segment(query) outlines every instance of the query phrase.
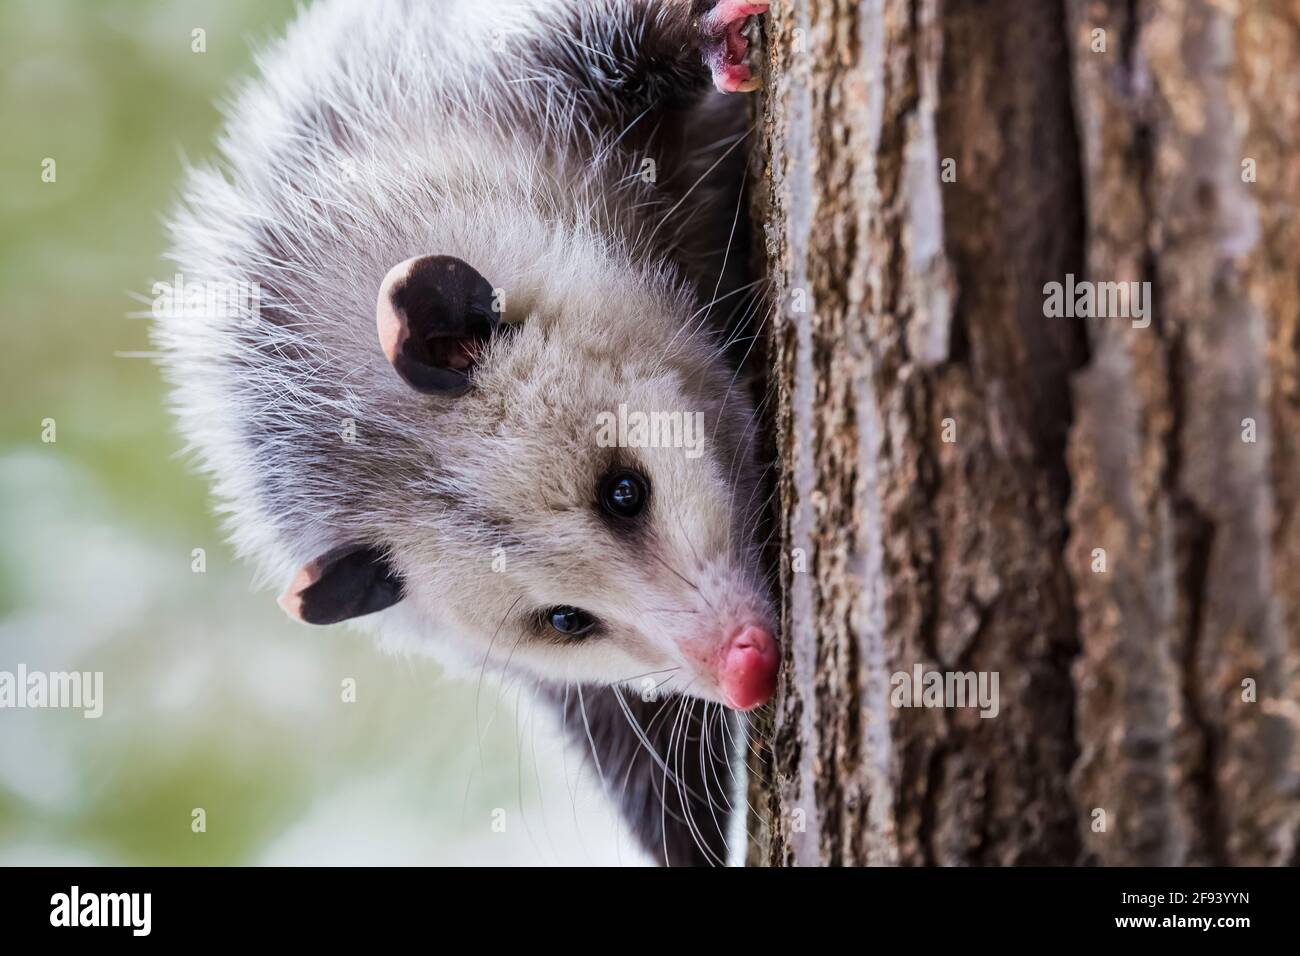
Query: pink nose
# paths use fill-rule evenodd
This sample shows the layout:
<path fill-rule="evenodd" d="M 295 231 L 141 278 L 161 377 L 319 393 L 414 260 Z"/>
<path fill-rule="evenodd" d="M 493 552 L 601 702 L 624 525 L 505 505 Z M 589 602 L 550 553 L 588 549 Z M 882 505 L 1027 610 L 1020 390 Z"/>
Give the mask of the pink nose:
<path fill-rule="evenodd" d="M 731 637 L 722 650 L 719 684 L 728 705 L 737 710 L 749 710 L 766 702 L 774 692 L 779 661 L 779 655 L 775 639 L 769 631 L 755 625 L 747 625 Z"/>

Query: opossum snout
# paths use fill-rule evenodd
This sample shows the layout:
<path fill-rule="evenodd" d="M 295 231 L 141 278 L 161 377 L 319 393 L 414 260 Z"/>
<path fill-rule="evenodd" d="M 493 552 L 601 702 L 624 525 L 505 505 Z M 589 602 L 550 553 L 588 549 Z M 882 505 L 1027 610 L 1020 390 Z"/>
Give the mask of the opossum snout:
<path fill-rule="evenodd" d="M 718 684 L 728 705 L 737 710 L 750 710 L 767 702 L 775 689 L 780 657 L 775 639 L 771 632 L 759 626 L 751 624 L 743 627 L 728 638 L 719 655 Z"/>

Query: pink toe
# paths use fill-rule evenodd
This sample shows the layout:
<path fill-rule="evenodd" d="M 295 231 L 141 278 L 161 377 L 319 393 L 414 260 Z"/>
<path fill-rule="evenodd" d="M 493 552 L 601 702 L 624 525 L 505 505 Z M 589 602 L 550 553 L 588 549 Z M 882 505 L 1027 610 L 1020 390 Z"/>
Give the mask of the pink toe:
<path fill-rule="evenodd" d="M 749 52 L 749 42 L 742 32 L 751 16 L 765 13 L 769 6 L 769 2 L 751 2 L 747 0 L 720 0 L 705 17 L 701 24 L 706 40 L 706 58 L 710 66 L 716 87 L 724 93 L 748 92 L 761 88 L 762 80 L 754 75 L 746 60 Z"/>

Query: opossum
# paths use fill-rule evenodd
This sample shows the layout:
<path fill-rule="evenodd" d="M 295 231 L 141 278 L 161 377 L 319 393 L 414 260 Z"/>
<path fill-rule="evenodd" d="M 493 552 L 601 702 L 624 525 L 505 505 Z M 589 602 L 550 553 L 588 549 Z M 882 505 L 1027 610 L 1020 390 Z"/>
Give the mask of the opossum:
<path fill-rule="evenodd" d="M 255 308 L 165 315 L 154 327 L 182 429 L 211 479 L 238 551 L 284 588 L 279 602 L 294 619 L 317 625 L 357 619 L 387 646 L 459 659 L 531 680 L 556 707 L 647 850 L 664 864 L 723 862 L 737 732 L 728 715 L 763 705 L 773 693 L 780 655 L 758 541 L 763 502 L 758 406 L 735 347 L 755 338 L 735 321 L 735 303 L 750 301 L 740 188 L 748 109 L 740 95 L 759 86 L 744 31 L 769 5 L 760 0 L 327 0 L 304 10 L 231 103 L 218 165 L 190 168 L 171 228 L 174 260 L 184 281 L 256 288 Z M 676 414 L 702 423 L 698 448 L 672 447 L 626 419 Z M 600 439 L 610 414 L 623 416 L 617 440 Z"/>

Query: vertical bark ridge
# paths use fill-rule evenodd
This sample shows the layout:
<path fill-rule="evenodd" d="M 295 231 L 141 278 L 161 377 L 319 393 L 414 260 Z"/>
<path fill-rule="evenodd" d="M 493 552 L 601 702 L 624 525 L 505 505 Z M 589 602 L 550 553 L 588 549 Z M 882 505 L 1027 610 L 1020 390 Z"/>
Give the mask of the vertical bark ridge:
<path fill-rule="evenodd" d="M 1300 859 L 1300 320 L 1300 2 L 1253 0 L 862 0 L 812 0 L 778 6 L 770 19 L 758 206 L 777 305 L 772 350 L 778 426 L 786 666 L 772 718 L 769 863 L 928 863 L 1276 864 Z M 893 707 L 890 674 L 916 667 L 999 673 L 1001 713 L 984 721 L 968 710 Z M 1147 283 L 1149 317 L 1047 318 L 1045 283 Z"/>
<path fill-rule="evenodd" d="M 1061 12 L 1055 5 L 887 0 L 854 4 L 817 0 L 776 10 L 768 25 L 770 63 L 762 208 L 778 308 L 773 336 L 783 461 L 785 627 L 789 660 L 773 725 L 772 862 L 891 863 L 1040 862 L 1077 855 L 1079 842 L 1067 778 L 1075 753 L 1068 665 L 1074 650 L 1073 602 L 1062 558 L 1068 483 L 1063 457 L 1070 402 L 1066 377 L 1085 357 L 1078 329 L 1044 325 L 1041 290 L 1044 278 L 1080 264 L 1080 197 Z M 892 708 L 890 674 L 924 669 L 997 671 L 1001 679 L 1001 714 L 985 721 L 972 711 Z M 940 179 L 945 158 L 956 159 L 956 182 Z M 950 418 L 956 440 L 942 439 Z"/>
<path fill-rule="evenodd" d="M 1286 700 L 1295 651 L 1287 651 L 1274 563 L 1276 488 L 1268 348 L 1274 323 L 1265 296 L 1251 291 L 1262 239 L 1259 201 L 1241 177 L 1251 93 L 1240 77 L 1242 9 L 1255 6 L 1166 0 L 1132 3 L 1073 0 L 1076 78 L 1088 187 L 1088 276 L 1096 281 L 1148 280 L 1155 293 L 1149 329 L 1111 318 L 1091 322 L 1093 362 L 1076 380 L 1075 406 L 1083 411 L 1071 439 L 1072 516 L 1071 565 L 1080 598 L 1083 654 L 1076 669 L 1083 754 L 1074 776 L 1079 805 L 1107 810 L 1111 826 L 1087 834 L 1089 853 L 1110 864 L 1278 863 L 1294 852 L 1294 721 L 1242 698 L 1242 680 L 1256 680 L 1260 702 Z M 1091 571 L 1093 548 L 1107 551 L 1107 572 Z M 1108 30 L 1105 52 L 1089 49 L 1096 29 Z M 1247 421 L 1254 422 L 1255 441 L 1243 441 Z"/>

